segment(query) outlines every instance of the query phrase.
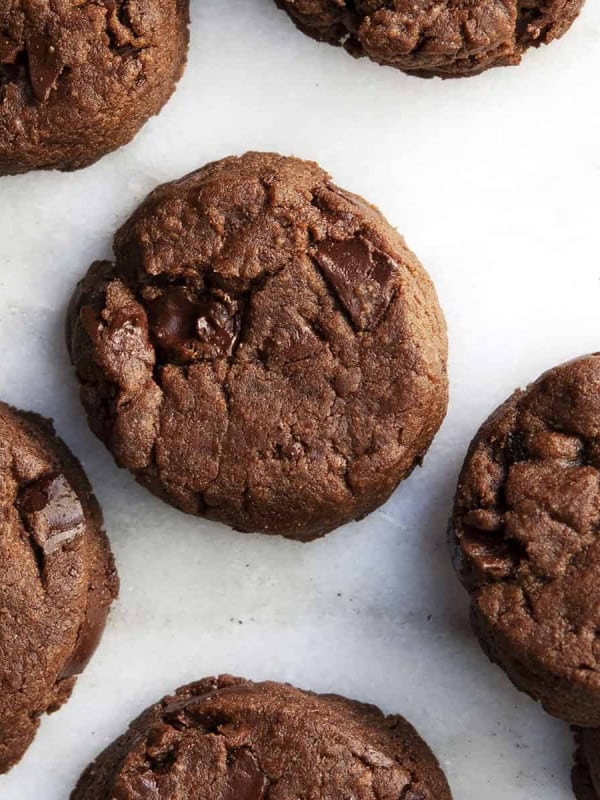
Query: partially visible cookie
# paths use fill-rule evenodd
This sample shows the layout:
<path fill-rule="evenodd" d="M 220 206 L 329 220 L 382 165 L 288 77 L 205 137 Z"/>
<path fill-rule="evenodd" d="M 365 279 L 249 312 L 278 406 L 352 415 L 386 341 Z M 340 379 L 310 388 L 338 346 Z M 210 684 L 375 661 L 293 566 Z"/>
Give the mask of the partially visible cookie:
<path fill-rule="evenodd" d="M 256 683 L 228 676 L 206 679 L 185 687 L 150 708 L 130 725 L 129 731 L 109 747 L 84 773 L 70 800 L 110 800 L 117 797 L 156 800 L 197 797 L 218 800 L 294 800 L 298 798 L 384 800 L 452 800 L 448 784 L 433 754 L 409 723 L 399 716 L 384 716 L 377 708 L 332 695 L 317 695 L 276 683 Z"/>
<path fill-rule="evenodd" d="M 445 78 L 474 75 L 492 67 L 518 64 L 528 48 L 548 43 L 564 34 L 575 20 L 584 4 L 584 0 L 446 0 L 439 2 L 420 0 L 276 0 L 277 5 L 288 13 L 299 29 L 315 39 L 344 47 L 353 56 L 367 56 L 379 64 L 395 67 L 405 72 L 425 77 L 438 76 Z"/>
<path fill-rule="evenodd" d="M 433 286 L 423 267 L 379 211 L 357 196 L 339 189 L 316 164 L 262 152 L 222 160 L 154 191 L 115 236 L 115 262 L 94 264 L 74 295 L 68 322 L 68 346 L 82 386 L 82 397 L 92 429 L 105 442 L 120 465 L 130 469 L 143 485 L 181 510 L 226 523 L 241 531 L 259 531 L 308 541 L 377 508 L 422 459 L 444 417 L 447 405 L 446 328 Z"/>
<path fill-rule="evenodd" d="M 0 176 L 40 169 L 72 170 L 92 164 L 103 155 L 130 141 L 149 117 L 159 112 L 172 93 L 185 65 L 188 40 L 188 0 L 98 0 L 94 2 L 75 2 L 71 0 L 4 0 L 0 5 Z"/>
<path fill-rule="evenodd" d="M 575 734 L 576 743 L 575 764 L 572 771 L 572 785 L 577 800 L 598 800 L 600 796 L 600 731 L 596 729 L 576 729 Z"/>
<path fill-rule="evenodd" d="M 108 542 L 102 528 L 101 511 L 80 465 L 61 440 L 56 437 L 50 422 L 36 415 L 18 411 L 0 403 L 0 773 L 5 772 L 19 761 L 35 735 L 41 715 L 55 711 L 68 699 L 78 674 L 84 669 L 99 641 L 111 603 L 117 594 L 118 582 Z"/>
<path fill-rule="evenodd" d="M 505 670 L 516 686 L 541 702 L 548 712 L 570 723 L 584 727 L 600 727 L 600 355 L 594 353 L 552 369 L 524 391 L 518 391 L 488 419 L 473 439 L 459 480 L 451 526 L 456 569 L 470 594 L 473 624 L 485 652 Z"/>

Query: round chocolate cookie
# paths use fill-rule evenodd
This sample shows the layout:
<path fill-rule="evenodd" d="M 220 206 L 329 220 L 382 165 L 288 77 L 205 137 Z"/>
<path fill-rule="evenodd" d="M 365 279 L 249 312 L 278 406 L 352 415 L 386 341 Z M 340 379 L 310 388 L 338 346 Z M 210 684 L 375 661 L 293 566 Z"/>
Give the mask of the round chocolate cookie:
<path fill-rule="evenodd" d="M 589 355 L 550 370 L 524 391 L 517 391 L 480 429 L 470 447 L 459 481 L 451 527 L 456 569 L 470 594 L 473 626 L 486 653 L 505 670 L 516 686 L 541 702 L 548 712 L 568 722 L 588 728 L 600 725 L 600 355 Z"/>
<path fill-rule="evenodd" d="M 75 2 L 71 0 L 4 0 L 0 5 L 0 175 L 21 173 L 37 169 L 73 170 L 91 164 L 105 154 L 130 141 L 149 117 L 159 112 L 172 93 L 185 65 L 188 39 L 188 0 L 97 0 L 93 2 Z"/>
<path fill-rule="evenodd" d="M 20 759 L 33 739 L 42 714 L 55 711 L 68 699 L 78 674 L 83 670 L 98 644 L 111 603 L 117 594 L 118 582 L 108 542 L 102 529 L 102 515 L 81 466 L 54 432 L 50 422 L 36 415 L 18 411 L 0 403 L 0 773 L 7 771 Z"/>
<path fill-rule="evenodd" d="M 299 29 L 315 39 L 343 47 L 355 57 L 367 56 L 379 64 L 395 67 L 405 72 L 425 77 L 439 76 L 445 78 L 474 75 L 492 67 L 518 64 L 524 52 L 530 47 L 548 43 L 564 34 L 575 20 L 584 4 L 584 0 L 445 0 L 436 3 L 430 0 L 276 0 L 277 5 L 288 13 Z"/>
<path fill-rule="evenodd" d="M 399 716 L 384 716 L 377 708 L 332 695 L 317 695 L 276 683 L 255 683 L 223 675 L 186 686 L 147 710 L 130 726 L 129 731 L 109 747 L 84 773 L 70 800 L 110 800 L 117 797 L 156 800 L 198 797 L 220 800 L 290 800 L 298 798 L 381 800 L 451 800 L 450 788 L 433 754 L 409 723 Z"/>
<path fill-rule="evenodd" d="M 596 729 L 576 729 L 576 744 L 577 748 L 575 762 L 572 773 L 572 785 L 577 800 L 598 800 L 600 796 L 600 731 Z"/>
<path fill-rule="evenodd" d="M 311 540 L 378 507 L 422 459 L 445 414 L 447 404 L 446 329 L 430 279 L 400 237 L 375 208 L 356 196 L 336 188 L 318 165 L 272 154 L 252 153 L 224 160 L 154 191 L 115 237 L 115 263 L 95 263 L 74 296 L 68 323 L 68 341 L 92 429 L 106 443 L 120 465 L 129 468 L 146 487 L 184 511 L 227 523 L 239 530 L 279 534 L 299 540 Z"/>

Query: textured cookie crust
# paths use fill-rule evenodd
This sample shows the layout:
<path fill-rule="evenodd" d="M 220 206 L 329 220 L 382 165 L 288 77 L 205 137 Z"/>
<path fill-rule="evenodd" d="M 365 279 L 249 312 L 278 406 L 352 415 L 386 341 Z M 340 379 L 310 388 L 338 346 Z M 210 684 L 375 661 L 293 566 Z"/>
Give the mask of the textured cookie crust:
<path fill-rule="evenodd" d="M 584 0 L 276 0 L 277 5 L 288 13 L 300 30 L 318 40 L 342 46 L 354 56 L 367 56 L 376 62 L 424 77 L 439 76 L 445 78 L 474 75 L 492 67 L 518 64 L 524 52 L 530 47 L 548 43 L 564 34 L 575 20 L 584 4 Z"/>
<path fill-rule="evenodd" d="M 575 734 L 576 745 L 575 764 L 572 771 L 572 785 L 577 800 L 597 800 L 600 796 L 600 731 L 593 729 L 576 729 Z"/>
<path fill-rule="evenodd" d="M 54 433 L 51 423 L 43 418 L 0 405 L 0 773 L 5 772 L 20 759 L 35 735 L 41 714 L 54 712 L 68 699 L 78 674 L 84 669 L 100 639 L 111 602 L 117 596 L 118 582 L 108 542 L 102 529 L 101 512 L 79 463 Z"/>
<path fill-rule="evenodd" d="M 74 297 L 68 323 L 69 348 L 82 386 L 82 397 L 92 429 L 108 446 L 121 466 L 128 467 L 147 488 L 184 511 L 226 523 L 239 530 L 279 534 L 301 540 L 313 539 L 378 507 L 422 458 L 444 416 L 447 404 L 446 327 L 430 280 L 403 240 L 375 209 L 360 198 L 336 188 L 318 165 L 271 154 L 253 153 L 212 164 L 179 181 L 158 188 L 115 236 L 115 263 L 94 264 Z"/>
<path fill-rule="evenodd" d="M 189 685 L 147 710 L 131 725 L 129 731 L 108 748 L 84 773 L 70 800 L 108 800 L 118 798 L 185 800 L 192 797 L 228 800 L 292 800 L 317 797 L 321 800 L 399 800 L 451 800 L 450 790 L 435 757 L 410 724 L 398 716 L 385 717 L 377 708 L 331 695 L 319 696 L 277 683 L 253 683 L 226 675 Z"/>
<path fill-rule="evenodd" d="M 456 568 L 471 597 L 473 626 L 488 656 L 505 670 L 516 686 L 541 702 L 548 712 L 566 721 L 586 728 L 600 725 L 600 355 L 590 355 L 552 369 L 524 391 L 518 391 L 486 421 L 472 442 L 460 477 L 451 526 Z"/>
<path fill-rule="evenodd" d="M 188 0 L 4 0 L 0 5 L 0 176 L 38 169 L 72 170 L 89 165 L 105 154 L 130 141 L 149 117 L 159 112 L 172 93 L 185 65 L 188 39 Z"/>

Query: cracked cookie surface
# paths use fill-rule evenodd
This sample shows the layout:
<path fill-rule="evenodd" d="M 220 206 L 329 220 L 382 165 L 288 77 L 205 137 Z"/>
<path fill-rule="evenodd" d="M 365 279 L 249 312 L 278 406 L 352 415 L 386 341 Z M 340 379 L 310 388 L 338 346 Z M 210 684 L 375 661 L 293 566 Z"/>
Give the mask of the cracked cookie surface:
<path fill-rule="evenodd" d="M 444 416 L 447 407 L 446 328 L 431 281 L 403 240 L 372 205 L 334 186 L 318 165 L 272 154 L 252 153 L 218 162 L 153 192 L 115 237 L 115 262 L 94 264 L 74 295 L 68 322 L 69 346 L 91 427 L 107 445 L 120 465 L 130 469 L 142 484 L 182 510 L 223 522 L 241 531 L 260 531 L 302 540 L 315 538 L 378 507 L 423 457 Z"/>
<path fill-rule="evenodd" d="M 89 165 L 107 153 L 130 141 L 150 116 L 157 114 L 173 92 L 185 64 L 188 40 L 188 0 L 8 0 L 0 5 L 0 175 L 21 173 L 37 169 L 73 170 Z"/>
<path fill-rule="evenodd" d="M 108 542 L 102 529 L 102 515 L 81 466 L 55 434 L 50 422 L 35 415 L 18 411 L 0 403 L 0 773 L 7 771 L 21 758 L 34 736 L 42 714 L 57 710 L 69 697 L 77 676 L 85 667 L 99 642 L 111 602 L 117 594 L 118 582 Z"/>
<path fill-rule="evenodd" d="M 70 800 L 108 800 L 112 797 L 161 800 L 186 800 L 192 796 L 208 800 L 293 800 L 317 796 L 321 800 L 399 800 L 451 800 L 450 790 L 435 757 L 410 724 L 398 716 L 384 716 L 377 708 L 332 695 L 317 695 L 276 683 L 256 683 L 228 676 L 208 678 L 185 687 L 150 708 L 130 725 L 129 731 L 109 747 L 84 773 Z"/>
<path fill-rule="evenodd" d="M 456 569 L 470 594 L 473 625 L 486 653 L 505 670 L 516 686 L 541 702 L 548 712 L 568 722 L 589 728 L 600 724 L 600 355 L 589 355 L 547 371 L 525 391 L 518 391 L 486 421 L 473 440 L 461 473 L 450 530 Z"/>
<path fill-rule="evenodd" d="M 575 20 L 584 4 L 583 0 L 275 0 L 278 6 L 287 12 L 300 30 L 318 40 L 342 46 L 355 57 L 367 56 L 377 63 L 395 67 L 409 73 L 422 76 L 461 77 L 477 74 L 491 67 L 518 64 L 524 52 L 530 47 L 548 43 L 564 34 Z"/>

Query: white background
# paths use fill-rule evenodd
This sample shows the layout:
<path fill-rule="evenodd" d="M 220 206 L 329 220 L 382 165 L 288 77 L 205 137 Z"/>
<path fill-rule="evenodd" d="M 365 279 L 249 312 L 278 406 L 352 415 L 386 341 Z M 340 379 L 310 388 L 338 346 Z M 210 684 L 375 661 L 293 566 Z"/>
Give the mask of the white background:
<path fill-rule="evenodd" d="M 103 507 L 123 586 L 101 646 L 64 710 L 43 721 L 39 736 L 19 766 L 0 780 L 1 800 L 65 800 L 82 768 L 145 706 L 180 684 L 218 671 L 288 681 L 313 690 L 337 691 L 406 715 L 431 743 L 448 775 L 456 800 L 560 800 L 571 797 L 569 778 L 572 742 L 567 726 L 547 716 L 485 659 L 468 627 L 466 598 L 451 569 L 445 545 L 445 528 L 457 475 L 468 441 L 483 418 L 514 389 L 556 363 L 600 347 L 600 2 L 592 0 L 565 39 L 527 55 L 521 67 L 493 70 L 480 77 L 452 82 L 411 78 L 307 39 L 267 0 L 192 0 L 192 39 L 188 69 L 173 100 L 129 146 L 76 175 L 36 174 L 0 180 L 0 331 L 2 400 L 55 417 L 58 430 L 84 463 Z M 451 395 L 450 412 L 424 464 L 379 512 L 312 545 L 236 534 L 223 527 L 184 516 L 150 496 L 118 469 L 87 428 L 63 342 L 64 311 L 72 288 L 92 260 L 110 256 L 111 234 L 154 186 L 218 158 L 250 149 L 268 149 L 318 160 L 342 186 L 368 197 L 403 232 L 436 284 L 449 323 Z"/>

